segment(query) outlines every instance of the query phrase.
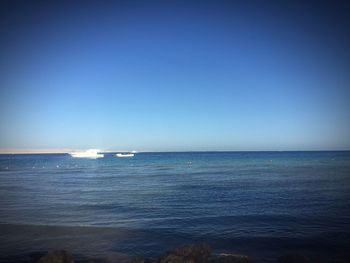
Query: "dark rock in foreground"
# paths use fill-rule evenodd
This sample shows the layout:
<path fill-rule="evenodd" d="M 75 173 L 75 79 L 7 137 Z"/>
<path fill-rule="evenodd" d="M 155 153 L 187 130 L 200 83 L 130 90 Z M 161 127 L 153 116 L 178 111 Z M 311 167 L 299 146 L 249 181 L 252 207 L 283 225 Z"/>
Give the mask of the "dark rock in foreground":
<path fill-rule="evenodd" d="M 74 260 L 72 255 L 68 252 L 64 250 L 61 250 L 57 251 L 50 251 L 44 256 L 40 258 L 39 263 L 74 263 Z"/>
<path fill-rule="evenodd" d="M 209 262 L 212 263 L 251 263 L 253 262 L 249 257 L 244 255 L 230 254 L 219 254 L 221 255 L 212 258 Z"/>
<path fill-rule="evenodd" d="M 181 247 L 167 253 L 163 256 L 156 262 L 160 263 L 207 263 L 211 252 L 211 248 L 208 245 L 204 244 L 192 244 L 194 245 L 189 245 Z"/>
<path fill-rule="evenodd" d="M 227 254 L 211 255 L 211 249 L 209 245 L 205 244 L 192 244 L 177 248 L 166 253 L 158 259 L 152 259 L 136 258 L 132 259 L 128 256 L 120 257 L 124 254 L 117 253 L 114 255 L 107 255 L 103 257 L 93 258 L 76 255 L 76 261 L 70 253 L 64 250 L 49 251 L 48 253 L 39 252 L 31 253 L 26 258 L 22 257 L 12 258 L 0 258 L 0 262 L 15 263 L 72 263 L 76 262 L 87 263 L 253 263 L 253 260 L 248 256 L 237 254 Z M 315 257 L 312 262 L 308 257 L 300 254 L 287 254 L 278 258 L 277 263 L 309 263 L 313 262 L 322 263 L 350 263 L 350 258 L 347 254 L 339 255 L 330 259 L 331 258 L 319 258 L 315 261 Z"/>
<path fill-rule="evenodd" d="M 278 259 L 278 263 L 309 263 L 311 262 L 309 258 L 305 256 L 297 254 L 288 254 L 290 255 L 285 255 L 281 257 Z"/>
<path fill-rule="evenodd" d="M 135 258 L 130 262 L 133 263 L 152 263 L 153 261 L 146 259 L 139 258 Z"/>

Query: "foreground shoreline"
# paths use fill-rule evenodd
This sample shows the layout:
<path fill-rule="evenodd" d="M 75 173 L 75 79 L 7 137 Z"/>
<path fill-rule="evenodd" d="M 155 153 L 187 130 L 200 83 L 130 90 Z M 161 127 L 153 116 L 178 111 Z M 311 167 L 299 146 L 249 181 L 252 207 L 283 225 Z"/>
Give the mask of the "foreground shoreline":
<path fill-rule="evenodd" d="M 166 233 L 168 240 L 162 238 L 156 233 L 150 230 L 146 234 L 140 230 L 117 227 L 83 226 L 31 225 L 20 224 L 0 224 L 0 263 L 34 263 L 38 262 L 45 263 L 75 262 L 80 263 L 111 263 L 115 262 L 122 263 L 195 263 L 199 262 L 220 263 L 252 262 L 257 263 L 291 263 L 295 262 L 330 263 L 350 263 L 349 247 L 345 243 L 342 247 L 335 244 L 324 246 L 315 239 L 311 242 L 317 250 L 310 250 L 310 243 L 299 239 L 291 248 L 291 242 L 281 243 L 279 248 L 274 247 L 270 240 L 262 240 L 257 237 L 253 241 L 261 247 L 251 247 L 249 241 L 243 240 L 233 243 L 227 242 L 223 248 L 207 239 L 194 240 L 189 237 L 182 239 L 174 232 Z M 73 261 L 39 261 L 47 254 L 52 256 L 52 252 L 54 257 L 60 258 L 67 253 Z M 184 261 L 181 259 L 187 252 L 191 255 L 208 255 L 205 260 Z M 174 251 L 181 258 L 174 261 L 159 261 L 168 254 L 173 255 Z M 237 261 L 237 254 L 241 258 L 246 261 Z M 229 257 L 222 257 L 222 255 L 232 255 Z M 331 248 L 336 245 L 336 250 Z M 284 256 L 286 261 L 282 261 Z M 154 246 L 150 249 L 149 245 Z"/>
<path fill-rule="evenodd" d="M 185 245 L 166 252 L 157 258 L 146 258 L 131 256 L 123 254 L 118 254 L 95 257 L 90 257 L 74 254 L 66 250 L 55 250 L 44 252 L 34 252 L 24 255 L 20 255 L 9 257 L 0 257 L 0 262 L 5 263 L 79 263 L 161 263 L 247 263 L 262 262 L 257 258 L 253 258 L 247 255 L 228 253 L 213 253 L 211 248 L 208 244 L 201 243 L 195 244 Z M 280 256 L 273 262 L 280 263 L 350 263 L 350 255 L 338 255 L 331 258 L 323 259 L 313 259 L 301 254 L 295 253 L 293 254 L 287 254 Z"/>

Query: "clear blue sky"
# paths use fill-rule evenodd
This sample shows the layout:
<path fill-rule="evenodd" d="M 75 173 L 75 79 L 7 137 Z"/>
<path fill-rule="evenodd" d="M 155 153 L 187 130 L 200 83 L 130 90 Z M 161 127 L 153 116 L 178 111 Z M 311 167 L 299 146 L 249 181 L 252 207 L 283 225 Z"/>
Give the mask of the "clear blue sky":
<path fill-rule="evenodd" d="M 59 148 L 63 147 L 170 151 L 175 150 L 288 150 L 350 149 L 350 52 L 348 7 L 336 3 L 332 6 L 295 3 L 288 6 L 277 2 L 265 2 L 205 1 L 121 2 L 91 1 L 68 3 L 50 2 L 4 1 L 1 8 L 0 115 L 0 148 Z"/>

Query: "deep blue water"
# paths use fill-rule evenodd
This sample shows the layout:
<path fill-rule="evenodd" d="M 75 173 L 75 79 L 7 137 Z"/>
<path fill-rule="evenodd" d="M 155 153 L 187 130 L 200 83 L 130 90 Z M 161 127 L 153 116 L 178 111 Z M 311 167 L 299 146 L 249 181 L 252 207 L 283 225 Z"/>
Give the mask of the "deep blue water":
<path fill-rule="evenodd" d="M 201 153 L 139 153 L 133 158 L 116 158 L 112 154 L 96 160 L 73 158 L 66 154 L 38 155 L 0 155 L 0 243 L 0 251 L 2 255 L 69 245 L 71 250 L 84 254 L 99 254 L 115 252 L 151 257 L 157 256 L 165 250 L 183 244 L 203 241 L 209 243 L 217 253 L 224 251 L 247 254 L 255 257 L 257 262 L 268 262 L 287 252 L 301 252 L 311 256 L 320 255 L 331 255 L 348 251 L 350 242 L 350 152 L 205 152 Z M 81 239 L 89 242 L 79 243 Z"/>

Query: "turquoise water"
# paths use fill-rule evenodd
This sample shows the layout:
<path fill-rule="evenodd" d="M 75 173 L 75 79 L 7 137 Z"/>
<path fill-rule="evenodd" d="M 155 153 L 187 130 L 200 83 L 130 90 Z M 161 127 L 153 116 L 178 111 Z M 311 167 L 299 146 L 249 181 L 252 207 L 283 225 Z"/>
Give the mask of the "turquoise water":
<path fill-rule="evenodd" d="M 73 158 L 66 154 L 38 155 L 0 155 L 0 236 L 0 254 L 22 253 L 34 250 L 69 244 L 80 253 L 101 253 L 120 252 L 132 255 L 154 257 L 166 250 L 182 244 L 204 241 L 210 244 L 217 253 L 222 251 L 249 254 L 263 262 L 269 262 L 282 253 L 300 251 L 311 256 L 336 254 L 349 250 L 350 238 L 350 152 L 207 152 L 203 153 L 139 153 L 133 158 L 116 158 L 112 154 L 96 160 Z M 97 245 L 95 246 L 67 242 L 73 238 L 91 240 Z M 105 230 L 109 228 L 114 235 L 106 237 Z M 38 229 L 45 226 L 52 226 L 43 231 Z M 76 229 L 91 229 L 82 231 Z"/>

